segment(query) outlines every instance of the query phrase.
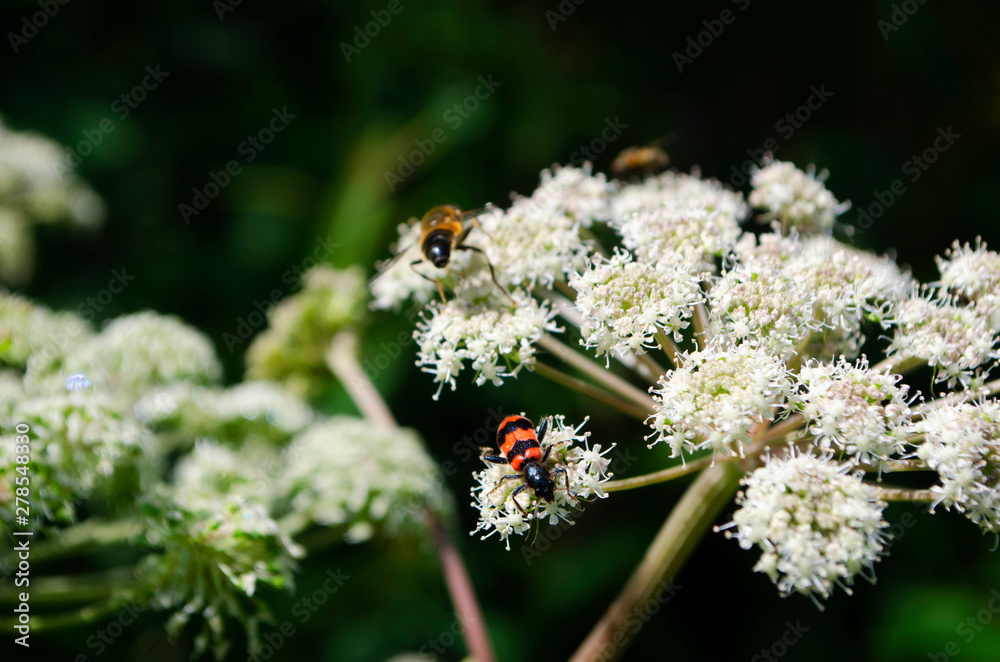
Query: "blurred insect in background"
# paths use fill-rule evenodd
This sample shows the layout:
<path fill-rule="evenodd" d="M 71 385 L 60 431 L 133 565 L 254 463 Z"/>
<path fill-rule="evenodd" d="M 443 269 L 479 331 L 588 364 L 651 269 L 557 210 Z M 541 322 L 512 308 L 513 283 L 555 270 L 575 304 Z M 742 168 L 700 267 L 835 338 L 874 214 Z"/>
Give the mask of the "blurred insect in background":
<path fill-rule="evenodd" d="M 669 157 L 662 148 L 652 145 L 640 147 L 629 147 L 618 154 L 611 164 L 610 169 L 613 175 L 621 178 L 630 177 L 647 177 L 665 169 L 669 163 Z"/>
<path fill-rule="evenodd" d="M 478 227 L 483 233 L 488 235 L 475 218 L 497 209 L 492 204 L 476 210 L 464 211 L 453 203 L 432 207 L 420 220 L 421 236 L 418 243 L 422 257 L 410 263 L 411 269 L 425 260 L 441 270 L 449 264 L 454 252 L 460 250 L 476 252 L 483 256 L 489 268 L 492 280 L 496 286 L 507 299 L 514 303 L 507 291 L 497 281 L 493 265 L 480 248 L 464 243 L 473 227 Z M 376 277 L 387 271 L 409 248 L 398 251 L 395 256 L 382 266 Z M 440 279 L 432 278 L 413 269 L 418 275 L 437 284 L 442 301 L 446 301 L 443 286 Z"/>

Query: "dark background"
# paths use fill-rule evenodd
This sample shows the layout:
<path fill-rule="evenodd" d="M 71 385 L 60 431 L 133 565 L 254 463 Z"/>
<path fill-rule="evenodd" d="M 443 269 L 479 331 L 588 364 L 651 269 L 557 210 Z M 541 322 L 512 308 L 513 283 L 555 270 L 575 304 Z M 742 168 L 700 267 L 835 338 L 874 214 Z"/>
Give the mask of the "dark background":
<path fill-rule="evenodd" d="M 23 293 L 57 308 L 73 309 L 108 284 L 112 269 L 126 268 L 136 279 L 99 314 L 98 321 L 147 308 L 178 315 L 213 337 L 231 382 L 242 378 L 244 343 L 229 351 L 223 338 L 275 291 L 293 293 L 294 275 L 323 238 L 340 244 L 328 261 L 341 266 L 384 258 L 396 224 L 447 200 L 468 207 L 507 202 L 511 190 L 530 194 L 543 167 L 569 160 L 616 118 L 628 128 L 595 158 L 603 171 L 618 150 L 669 135 L 672 165 L 726 181 L 771 136 L 778 140 L 777 158 L 830 170 L 829 189 L 856 206 L 840 218 L 849 226 L 898 178 L 906 189 L 854 244 L 897 255 L 922 281 L 936 278 L 933 259 L 955 239 L 1000 242 L 995 208 L 1000 179 L 1000 70 L 995 3 L 929 3 L 674 3 L 647 7 L 618 3 L 401 1 L 402 10 L 347 62 L 341 46 L 388 3 L 144 3 L 70 2 L 14 54 L 8 33 L 22 31 L 22 19 L 41 10 L 35 2 L 5 2 L 0 111 L 14 128 L 35 130 L 75 147 L 107 117 L 116 128 L 84 157 L 78 171 L 108 203 L 108 220 L 97 234 L 73 236 L 59 229 L 40 229 L 38 271 Z M 922 660 L 954 641 L 963 661 L 1000 658 L 1000 633 L 994 621 L 967 641 L 955 628 L 986 606 L 1000 578 L 992 541 L 955 514 L 927 517 L 920 508 L 895 505 L 887 518 L 916 517 L 877 568 L 878 587 L 861 582 L 851 598 L 839 590 L 821 612 L 801 595 L 781 600 L 765 576 L 750 572 L 758 555 L 711 533 L 676 580 L 683 587 L 638 636 L 625 659 L 751 659 L 763 649 L 789 660 Z M 620 495 L 589 507 L 584 518 L 529 567 L 520 551 L 464 534 L 475 525 L 467 494 L 477 463 L 454 456 L 455 443 L 485 424 L 492 406 L 506 413 L 588 415 L 595 442 L 617 441 L 641 458 L 627 473 L 655 470 L 661 449 L 644 450 L 644 427 L 527 375 L 498 389 L 467 384 L 433 402 L 431 378 L 414 368 L 412 344 L 376 380 L 400 421 L 421 431 L 436 458 L 456 462 L 448 471 L 460 518 L 457 532 L 501 660 L 560 660 L 571 653 L 616 593 L 687 482 Z M 447 645 L 454 619 L 432 554 L 402 543 L 338 548 L 305 564 L 298 596 L 277 599 L 276 615 L 297 627 L 273 659 L 377 660 L 436 641 Z M 100 659 L 187 659 L 191 633 L 173 646 L 164 639 L 161 616 L 145 614 Z M 337 566 L 353 578 L 303 625 L 291 607 Z M 244 169 L 205 209 L 185 224 L 178 209 L 234 158 Z M 439 127 L 448 138 L 393 191 L 384 176 Z M 250 164 L 238 146 L 285 106 L 295 117 Z M 169 75 L 123 120 L 111 105 L 157 65 Z M 949 127 L 960 136 L 915 183 L 902 168 Z M 38 644 L 66 659 L 94 652 L 85 645 L 93 626 L 45 636 Z M 480 76 L 491 76 L 500 86 L 456 129 L 444 113 L 475 90 Z M 403 318 L 374 314 L 365 353 L 371 358 L 409 325 Z M 775 124 L 807 102 L 813 86 L 833 93 L 792 135 Z M 809 629 L 788 651 L 776 645 L 791 621 Z M 701 32 L 704 45 L 679 72 L 675 60 Z M 715 37 L 702 21 L 716 21 L 725 9 L 735 18 Z M 333 412 L 351 405 L 334 389 L 320 406 Z M 465 654 L 461 644 L 449 646 L 441 658 L 455 661 Z M 904 24 L 884 36 L 895 7 Z M 244 659 L 238 631 L 232 659 Z"/>

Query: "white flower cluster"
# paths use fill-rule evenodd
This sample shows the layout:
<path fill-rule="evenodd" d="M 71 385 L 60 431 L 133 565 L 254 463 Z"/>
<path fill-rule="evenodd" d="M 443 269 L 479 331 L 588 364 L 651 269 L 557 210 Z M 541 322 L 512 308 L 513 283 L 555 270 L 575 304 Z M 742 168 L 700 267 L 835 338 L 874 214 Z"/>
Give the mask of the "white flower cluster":
<path fill-rule="evenodd" d="M 64 390 L 67 376 L 74 373 L 83 373 L 94 385 L 128 399 L 135 400 L 150 388 L 182 381 L 198 384 L 213 384 L 221 378 L 222 368 L 211 341 L 208 337 L 174 317 L 148 311 L 116 318 L 99 333 L 70 351 L 60 365 L 51 365 L 34 370 L 29 364 L 28 382 L 39 390 L 50 392 Z"/>
<path fill-rule="evenodd" d="M 0 289 L 0 345 L 4 346 L 0 354 L 0 363 L 21 368 L 27 368 L 29 373 L 38 371 L 38 366 L 61 363 L 66 354 L 91 337 L 94 332 L 86 321 L 72 313 L 56 312 L 16 295 Z"/>
<path fill-rule="evenodd" d="M 941 257 L 936 258 L 941 277 L 940 283 L 943 289 L 953 296 L 960 302 L 971 303 L 978 313 L 989 319 L 991 328 L 995 330 L 1000 329 L 1000 254 L 988 250 L 985 243 L 977 238 L 975 250 L 968 243 L 963 246 L 956 241 L 946 253 L 946 259 Z"/>
<path fill-rule="evenodd" d="M 724 273 L 714 284 L 708 296 L 713 334 L 726 336 L 738 342 L 762 349 L 768 353 L 787 359 L 794 355 L 799 341 L 821 326 L 813 317 L 816 294 L 789 270 L 784 270 L 772 261 L 751 258 L 738 263 Z"/>
<path fill-rule="evenodd" d="M 764 465 L 742 480 L 745 489 L 735 499 L 740 508 L 736 511 L 725 535 L 736 539 L 744 550 L 757 545 L 763 553 L 753 570 L 768 574 L 783 595 L 797 592 L 827 598 L 835 584 L 849 592 L 854 577 L 871 570 L 883 551 L 887 524 L 881 517 L 886 504 L 877 499 L 857 474 L 850 473 L 851 465 L 804 454 L 780 458 L 769 457 Z"/>
<path fill-rule="evenodd" d="M 380 525 L 396 531 L 402 526 L 423 527 L 425 511 L 441 512 L 448 507 L 438 467 L 428 455 L 416 434 L 408 430 L 380 431 L 364 420 L 345 417 L 336 417 L 314 425 L 292 440 L 285 453 L 289 463 L 271 487 L 275 500 L 290 500 L 289 506 L 297 517 L 320 525 L 344 527 L 347 541 L 361 542 L 373 536 Z"/>
<path fill-rule="evenodd" d="M 796 228 L 804 234 L 829 234 L 832 230 L 836 217 L 850 206 L 839 203 L 823 183 L 827 175 L 825 171 L 817 177 L 813 165 L 803 172 L 789 162 L 775 161 L 754 173 L 751 182 L 753 189 L 748 199 L 752 207 L 766 209 L 766 218 L 777 220 L 782 229 Z"/>
<path fill-rule="evenodd" d="M 846 454 L 851 462 L 879 468 L 889 459 L 902 453 L 909 430 L 911 412 L 906 398 L 908 387 L 898 385 L 900 375 L 870 370 L 865 358 L 853 366 L 842 359 L 836 363 L 817 363 L 803 366 L 798 376 L 805 390 L 799 395 L 799 409 L 809 424 L 809 432 L 817 437 L 815 444 L 820 448 Z"/>
<path fill-rule="evenodd" d="M 599 356 L 614 353 L 623 358 L 630 353 L 643 354 L 646 348 L 659 346 L 656 333 L 664 333 L 680 342 L 682 331 L 688 326 L 693 307 L 704 299 L 698 280 L 690 276 L 687 267 L 674 268 L 633 261 L 629 252 L 617 252 L 610 260 L 599 256 L 590 261 L 586 270 L 573 276 L 568 284 L 577 292 L 576 305 L 583 318 L 581 326 L 582 344 L 596 349 Z"/>
<path fill-rule="evenodd" d="M 915 424 L 915 432 L 924 436 L 916 452 L 917 457 L 938 474 L 941 484 L 931 488 L 936 495 L 934 506 L 942 504 L 948 509 L 956 509 L 987 532 L 1000 533 L 1000 403 L 993 400 L 974 403 L 946 404 L 929 408 L 921 420 Z"/>
<path fill-rule="evenodd" d="M 67 149 L 36 133 L 13 131 L 0 120 L 0 280 L 17 283 L 25 282 L 34 270 L 34 244 L 30 229 L 33 224 L 63 223 L 92 230 L 102 222 L 105 212 L 103 203 L 97 195 L 73 173 L 68 163 L 70 155 Z"/>
<path fill-rule="evenodd" d="M 208 437 L 235 443 L 251 437 L 275 443 L 283 443 L 306 428 L 314 419 L 313 409 L 274 382 L 243 382 L 228 389 L 214 389 L 183 383 L 179 383 L 149 391 L 135 404 L 134 411 L 137 417 L 147 425 L 163 429 L 180 429 L 191 438 Z"/>
<path fill-rule="evenodd" d="M 0 439 L 0 522 L 10 531 L 14 515 L 13 501 L 14 469 L 13 421 L 24 422 L 30 427 L 32 449 L 30 469 L 34 477 L 32 503 L 40 517 L 35 521 L 44 528 L 54 523 L 67 524 L 76 521 L 78 508 L 86 501 L 114 510 L 120 500 L 131 502 L 140 491 L 140 481 L 150 475 L 156 463 L 149 432 L 135 421 L 119 412 L 111 396 L 90 391 L 64 393 L 22 399 L 13 404 L 10 421 L 0 424 L 3 435 Z"/>
<path fill-rule="evenodd" d="M 792 395 L 792 380 L 784 363 L 764 350 L 753 348 L 748 345 L 728 346 L 714 344 L 702 351 L 683 355 L 680 366 L 660 378 L 659 387 L 652 391 L 656 405 L 654 413 L 647 422 L 658 436 L 653 443 L 665 442 L 671 447 L 671 458 L 707 448 L 724 457 L 743 454 L 743 447 L 751 442 L 749 432 L 754 425 L 773 420 L 777 411 Z"/>
<path fill-rule="evenodd" d="M 740 193 L 728 190 L 715 180 L 702 180 L 697 173 L 690 175 L 666 172 L 638 183 L 624 186 L 612 202 L 612 227 L 621 235 L 623 245 L 646 262 L 676 262 L 700 264 L 711 270 L 715 258 L 724 255 L 736 242 L 740 235 L 739 225 L 747 216 L 749 211 Z"/>
<path fill-rule="evenodd" d="M 163 552 L 151 554 L 144 559 L 138 573 L 140 599 L 152 601 L 156 607 L 175 611 L 167 623 L 167 631 L 174 637 L 195 616 L 200 615 L 204 620 L 201 632 L 195 639 L 195 655 L 202 654 L 211 642 L 215 659 L 225 659 L 229 646 L 226 634 L 226 617 L 237 618 L 247 630 L 250 649 L 259 646 L 258 623 L 269 614 L 266 608 L 255 596 L 257 584 L 265 584 L 276 588 L 292 589 L 295 558 L 304 557 L 304 550 L 283 534 L 262 504 L 237 496 L 215 499 L 195 505 L 184 505 L 165 494 L 156 494 L 144 504 L 146 544 Z"/>
<path fill-rule="evenodd" d="M 901 304 L 896 313 L 896 331 L 889 349 L 889 353 L 898 353 L 905 357 L 918 357 L 937 370 L 937 382 L 946 381 L 951 388 L 957 383 L 967 387 L 984 373 L 989 372 L 999 355 L 997 350 L 998 330 L 990 328 L 989 320 L 972 308 L 955 305 L 946 301 L 925 296 L 916 296 Z"/>
<path fill-rule="evenodd" d="M 591 497 L 607 498 L 600 486 L 612 475 L 607 472 L 610 459 L 604 457 L 614 446 L 614 444 L 602 452 L 600 443 L 591 447 L 587 442 L 590 433 L 579 433 L 585 421 L 575 428 L 566 425 L 563 416 L 556 416 L 551 419 L 552 424 L 542 442 L 543 447 L 552 447 L 545 465 L 556 485 L 551 503 L 539 498 L 530 487 L 526 487 L 514 498 L 513 493 L 525 484 L 523 478 L 505 480 L 505 476 L 516 475 L 510 465 L 489 463 L 486 468 L 474 475 L 477 484 L 472 489 L 474 504 L 479 513 L 479 522 L 472 534 L 483 531 L 483 539 L 496 533 L 510 551 L 510 535 L 525 535 L 531 528 L 532 520 L 547 521 L 551 526 L 561 520 L 569 522 L 573 513 L 582 510 L 584 501 Z"/>
<path fill-rule="evenodd" d="M 417 363 L 424 371 L 434 375 L 434 381 L 440 385 L 434 398 L 438 398 L 444 386 L 449 383 L 453 391 L 456 387 L 455 377 L 463 370 L 465 360 L 470 360 L 479 385 L 490 382 L 498 386 L 505 378 L 515 376 L 522 366 L 534 364 L 535 343 L 544 333 L 560 331 L 553 321 L 555 313 L 547 303 L 521 296 L 513 309 L 480 303 L 471 303 L 463 299 L 452 299 L 445 303 L 435 302 L 430 305 L 428 317 L 422 318 L 414 335 L 419 346 Z"/>
<path fill-rule="evenodd" d="M 314 391 L 328 376 L 325 354 L 334 335 L 344 328 L 358 323 L 365 309 L 364 302 L 365 286 L 362 271 L 357 267 L 340 270 L 320 264 L 304 273 L 302 290 L 280 302 L 267 312 L 268 327 L 254 339 L 247 351 L 246 358 L 248 378 L 256 380 L 277 380 L 299 397 Z M 223 338 L 231 350 L 235 338 L 227 338 L 227 333 Z"/>

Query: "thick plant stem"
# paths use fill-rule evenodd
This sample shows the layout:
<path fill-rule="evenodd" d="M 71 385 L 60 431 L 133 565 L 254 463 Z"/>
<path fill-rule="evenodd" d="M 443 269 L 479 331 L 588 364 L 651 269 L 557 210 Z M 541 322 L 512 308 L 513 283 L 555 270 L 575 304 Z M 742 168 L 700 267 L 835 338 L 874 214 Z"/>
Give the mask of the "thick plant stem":
<path fill-rule="evenodd" d="M 433 536 L 441 563 L 448 590 L 455 608 L 457 617 L 463 628 L 471 657 L 476 662 L 494 662 L 495 658 L 479 605 L 465 566 L 458 552 L 437 517 L 428 509 L 427 514 L 428 523 Z"/>
<path fill-rule="evenodd" d="M 333 338 L 325 357 L 327 365 L 342 384 L 363 415 L 373 423 L 382 429 L 391 430 L 396 427 L 395 419 L 383 400 L 357 361 L 357 337 L 353 331 L 342 331 Z"/>
<path fill-rule="evenodd" d="M 938 497 L 930 489 L 914 489 L 880 485 L 873 485 L 879 497 L 886 501 L 919 502 L 930 503 L 935 501 Z"/>
<path fill-rule="evenodd" d="M 643 421 L 649 417 L 649 412 L 618 396 L 608 392 L 578 378 L 568 375 L 557 369 L 537 361 L 531 369 L 536 373 L 562 385 L 586 395 L 619 410 L 625 414 Z"/>
<path fill-rule="evenodd" d="M 556 357 L 582 372 L 601 384 L 611 391 L 633 402 L 651 414 L 654 410 L 655 402 L 650 395 L 614 374 L 606 368 L 602 368 L 578 352 L 567 346 L 551 335 L 545 334 L 538 340 L 538 344 Z"/>
<path fill-rule="evenodd" d="M 710 456 L 690 463 L 639 476 L 608 482 L 600 486 L 604 492 L 612 492 L 628 490 L 669 481 L 698 471 L 708 466 L 713 462 L 714 458 Z"/>
<path fill-rule="evenodd" d="M 679 571 L 691 553 L 736 491 L 742 472 L 738 461 L 729 460 L 705 470 L 692 484 L 670 514 L 625 587 L 573 656 L 570 662 L 606 662 L 618 659 L 629 641 L 636 635 L 638 630 L 630 625 L 638 612 L 643 612 L 656 603 L 665 602 L 676 589 L 670 581 Z"/>

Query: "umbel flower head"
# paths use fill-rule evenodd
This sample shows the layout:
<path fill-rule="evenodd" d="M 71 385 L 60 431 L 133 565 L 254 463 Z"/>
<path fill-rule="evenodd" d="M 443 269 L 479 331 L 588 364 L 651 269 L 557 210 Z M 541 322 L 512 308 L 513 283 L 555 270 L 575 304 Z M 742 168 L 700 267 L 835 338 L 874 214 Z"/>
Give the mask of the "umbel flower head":
<path fill-rule="evenodd" d="M 324 356 L 332 338 L 341 328 L 358 323 L 364 311 L 365 292 L 363 275 L 358 267 L 337 270 L 325 265 L 318 265 L 304 274 L 302 291 L 289 297 L 268 311 L 268 328 L 255 338 L 246 354 L 248 379 L 280 381 L 294 394 L 301 397 L 312 394 L 328 377 Z"/>
<path fill-rule="evenodd" d="M 1000 403 L 994 400 L 973 403 L 943 404 L 931 407 L 914 426 L 914 431 L 925 438 L 916 451 L 917 457 L 938 474 L 941 483 L 931 488 L 936 497 L 933 506 L 944 505 L 946 509 L 958 511 L 987 532 L 995 534 L 1000 533 Z"/>
<path fill-rule="evenodd" d="M 204 385 L 216 383 L 222 376 L 222 368 L 209 338 L 175 317 L 146 311 L 116 318 L 99 333 L 70 351 L 60 365 L 49 366 L 47 370 L 29 370 L 30 383 L 37 389 L 46 392 L 64 391 L 68 375 L 78 373 L 85 375 L 95 386 L 131 401 L 138 399 L 147 389 L 183 381 Z"/>
<path fill-rule="evenodd" d="M 791 448 L 785 457 L 768 457 L 765 464 L 741 481 L 745 488 L 737 497 L 738 510 L 734 513 L 732 522 L 724 527 L 726 536 L 737 540 L 744 550 L 757 545 L 763 553 L 754 570 L 768 575 L 784 596 L 796 592 L 826 599 L 836 584 L 850 593 L 849 586 L 858 574 L 870 573 L 883 551 L 887 524 L 881 516 L 885 506 L 862 481 L 860 475 L 850 473 L 852 466 L 805 454 L 795 454 Z"/>
<path fill-rule="evenodd" d="M 156 466 L 156 458 L 152 450 L 152 435 L 132 418 L 122 414 L 109 395 L 91 391 L 64 392 L 60 394 L 23 399 L 14 405 L 11 417 L 0 423 L 0 458 L 3 462 L 0 468 L 0 521 L 5 529 L 11 530 L 14 514 L 12 489 L 15 483 L 14 421 L 26 423 L 30 429 L 31 452 L 28 466 L 31 477 L 33 510 L 39 515 L 38 524 L 43 527 L 73 523 L 81 506 L 86 503 L 90 511 L 105 512 L 133 503 L 145 480 L 149 479 Z"/>
<path fill-rule="evenodd" d="M 272 487 L 275 500 L 294 513 L 303 528 L 309 524 L 341 527 L 348 542 L 363 542 L 384 528 L 391 533 L 403 527 L 423 529 L 426 511 L 441 513 L 451 506 L 444 492 L 438 467 L 426 453 L 422 443 L 413 431 L 401 429 L 388 431 L 377 428 L 370 422 L 342 416 L 317 423 L 293 439 L 284 454 L 286 464 Z"/>
<path fill-rule="evenodd" d="M 910 429 L 911 412 L 906 397 L 909 386 L 899 385 L 900 375 L 868 369 L 867 360 L 861 359 L 855 367 L 842 359 L 836 363 L 823 364 L 817 363 L 804 366 L 799 373 L 799 379 L 804 388 L 798 407 L 809 424 L 808 432 L 816 436 L 815 445 L 825 450 L 833 450 L 843 454 L 852 462 L 878 468 L 884 463 L 903 452 Z"/>
<path fill-rule="evenodd" d="M 775 161 L 754 173 L 751 183 L 754 189 L 749 196 L 749 201 L 752 206 L 766 210 L 765 220 L 775 220 L 784 231 L 794 227 L 804 234 L 829 234 L 832 230 L 836 217 L 850 206 L 839 203 L 823 183 L 827 176 L 825 171 L 816 176 L 814 165 L 803 172 L 789 162 Z"/>
<path fill-rule="evenodd" d="M 236 443 L 250 438 L 276 444 L 285 443 L 294 435 L 302 431 L 313 421 L 314 413 L 308 405 L 275 382 L 257 381 L 242 383 L 226 389 L 217 389 L 181 383 L 149 391 L 135 404 L 134 412 L 141 421 L 159 431 L 168 430 L 181 432 L 190 438 L 208 437 Z"/>
<path fill-rule="evenodd" d="M 295 559 L 305 552 L 282 533 L 263 505 L 236 495 L 184 505 L 167 491 L 150 498 L 143 506 L 146 545 L 163 551 L 145 557 L 139 571 L 138 597 L 162 609 L 174 610 L 167 627 L 170 635 L 176 635 L 193 616 L 201 615 L 205 622 L 195 641 L 195 655 L 205 652 L 211 642 L 216 659 L 224 659 L 229 645 L 225 631 L 227 618 L 236 618 L 246 630 L 250 649 L 258 646 L 258 622 L 268 616 L 265 605 L 255 595 L 258 585 L 268 585 L 278 589 L 292 590 Z"/>
<path fill-rule="evenodd" d="M 479 521 L 473 533 L 482 532 L 484 539 L 496 533 L 510 550 L 510 535 L 523 535 L 530 530 L 532 519 L 545 520 L 551 525 L 561 520 L 568 521 L 573 513 L 582 509 L 584 502 L 591 497 L 607 498 L 599 486 L 610 478 L 607 470 L 610 460 L 604 457 L 614 445 L 602 451 L 599 444 L 590 447 L 586 440 L 590 433 L 579 433 L 585 421 L 575 428 L 566 425 L 562 416 L 555 416 L 543 441 L 544 445 L 553 447 L 544 467 L 550 471 L 556 486 L 551 503 L 539 498 L 530 487 L 524 489 L 515 497 L 513 493 L 525 484 L 523 478 L 511 479 L 504 477 L 516 475 L 510 465 L 488 463 L 488 467 L 474 475 L 477 485 L 472 488 L 473 504 L 479 511 Z"/>
<path fill-rule="evenodd" d="M 92 229 L 100 225 L 106 212 L 99 196 L 74 174 L 69 164 L 71 156 L 69 150 L 36 133 L 12 131 L 0 118 L 0 280 L 18 284 L 27 281 L 34 269 L 34 244 L 30 227 L 37 224 L 61 224 L 77 228 Z"/>
<path fill-rule="evenodd" d="M 665 442 L 670 446 L 672 458 L 706 448 L 721 456 L 742 455 L 744 446 L 750 443 L 750 430 L 756 424 L 773 420 L 777 406 L 784 404 L 792 393 L 792 381 L 784 363 L 764 350 L 747 345 L 729 346 L 714 344 L 703 351 L 682 355 L 679 367 L 660 378 L 659 387 L 652 391 L 656 406 L 648 422 L 657 436 L 654 443 Z"/>

